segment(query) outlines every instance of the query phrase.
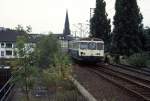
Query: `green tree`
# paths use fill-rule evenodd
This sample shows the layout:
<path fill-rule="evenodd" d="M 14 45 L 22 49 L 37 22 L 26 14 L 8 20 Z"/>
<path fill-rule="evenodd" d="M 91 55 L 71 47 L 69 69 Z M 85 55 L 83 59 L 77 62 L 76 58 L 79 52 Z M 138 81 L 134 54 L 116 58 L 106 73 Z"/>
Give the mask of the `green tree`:
<path fill-rule="evenodd" d="M 51 63 L 52 63 L 54 58 L 54 54 L 58 52 L 60 49 L 58 40 L 50 34 L 51 35 L 45 36 L 43 36 L 39 42 L 37 44 L 35 51 L 36 61 L 37 59 L 36 63 L 38 67 L 44 68 L 48 68 L 50 64 Z"/>
<path fill-rule="evenodd" d="M 50 101 L 49 94 L 49 92 L 50 90 L 54 92 L 56 91 L 56 83 L 58 80 L 58 76 L 55 70 L 55 68 L 46 68 L 48 69 L 44 69 L 41 74 L 41 80 L 43 83 L 43 84 L 47 89 L 47 93 L 49 101 Z"/>
<path fill-rule="evenodd" d="M 32 32 L 32 28 L 29 24 L 27 27 L 26 25 L 26 32 L 28 33 Z"/>
<path fill-rule="evenodd" d="M 22 25 L 18 24 L 16 28 L 15 26 L 15 30 L 21 34 L 30 34 L 31 31 L 32 33 L 32 27 L 30 25 L 26 26 L 26 31 Z"/>
<path fill-rule="evenodd" d="M 94 14 L 90 21 L 90 31 L 91 35 L 89 36 L 93 37 L 103 39 L 105 43 L 106 49 L 107 51 L 110 43 L 110 31 L 111 33 L 110 19 L 107 19 L 107 14 L 105 9 L 106 5 L 106 2 L 103 0 L 96 0 L 96 7 L 94 11 Z"/>
<path fill-rule="evenodd" d="M 24 31 L 23 26 L 19 24 L 18 24 L 16 28 L 15 26 L 15 30 L 20 31 Z"/>
<path fill-rule="evenodd" d="M 22 34 L 24 35 L 18 36 L 16 43 L 16 49 L 17 57 L 18 57 L 16 61 L 17 63 L 17 67 L 19 67 L 19 70 L 14 71 L 14 82 L 25 91 L 25 93 L 27 101 L 31 100 L 29 98 L 29 93 L 32 88 L 33 87 L 35 78 L 33 77 L 37 74 L 37 70 L 36 69 L 31 63 L 33 57 L 32 56 L 32 52 L 29 50 L 33 47 L 29 47 L 29 45 L 27 44 L 29 44 L 27 35 L 26 35 L 27 33 Z M 22 31 L 25 32 L 27 31 Z"/>
<path fill-rule="evenodd" d="M 61 53 L 56 53 L 54 56 L 54 61 L 52 65 L 52 66 L 56 68 L 56 70 L 60 76 L 61 77 L 63 78 L 61 79 L 69 79 L 69 76 L 71 76 L 71 63 L 70 59 L 68 55 L 60 52 Z"/>
<path fill-rule="evenodd" d="M 47 89 L 48 93 L 47 96 L 48 94 L 49 101 L 50 101 L 49 95 L 50 93 L 48 92 L 54 90 L 55 93 L 57 91 L 57 87 L 61 85 L 62 89 L 63 84 L 67 84 L 68 79 L 71 74 L 71 63 L 69 57 L 61 51 L 61 49 L 60 44 L 59 44 L 57 39 L 51 35 L 47 35 L 49 36 L 43 36 L 37 45 L 35 52 L 36 57 L 35 59 L 37 63 L 37 66 L 40 67 L 41 67 L 40 70 L 41 72 L 42 70 L 41 79 L 43 82 L 42 82 Z"/>
<path fill-rule="evenodd" d="M 112 45 L 112 53 L 124 55 L 130 55 L 136 52 L 138 52 L 142 51 L 144 44 L 143 27 L 142 20 L 143 18 L 139 8 L 136 0 L 116 0 L 115 7 L 116 12 L 114 18 L 114 23 L 113 21 L 114 26 L 113 33 L 112 42 L 111 47 Z"/>
<path fill-rule="evenodd" d="M 42 78 L 43 82 L 47 89 L 48 90 L 48 95 L 47 93 L 48 97 L 50 93 L 49 92 L 50 91 L 52 91 L 52 89 L 56 92 L 58 87 L 61 87 L 63 91 L 64 88 L 65 90 L 65 86 L 66 84 L 68 89 L 71 85 L 69 85 L 69 80 L 72 72 L 71 69 L 71 63 L 68 56 L 65 54 L 59 53 L 55 53 L 53 63 L 50 64 L 49 68 L 43 70 L 42 74 Z M 50 97 L 49 100 L 50 101 Z"/>

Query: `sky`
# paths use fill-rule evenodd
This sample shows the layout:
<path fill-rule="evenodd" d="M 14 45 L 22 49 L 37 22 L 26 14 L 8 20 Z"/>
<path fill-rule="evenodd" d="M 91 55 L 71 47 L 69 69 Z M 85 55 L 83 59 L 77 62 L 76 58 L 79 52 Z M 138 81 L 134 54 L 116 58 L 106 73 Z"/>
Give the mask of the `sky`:
<path fill-rule="evenodd" d="M 31 25 L 33 34 L 34 33 L 46 33 L 50 31 L 54 33 L 61 33 L 63 32 L 64 24 L 65 20 L 66 10 L 68 10 L 69 18 L 70 23 L 71 31 L 79 30 L 80 25 L 79 27 L 78 23 L 80 23 L 84 24 L 88 26 L 88 21 L 90 17 L 90 8 L 95 8 L 95 0 L 0 0 L 0 27 L 13 28 L 14 28 L 19 24 L 20 24 L 25 27 L 26 26 Z M 150 0 L 138 0 L 138 4 L 140 8 L 144 18 L 143 22 L 145 26 L 150 26 L 150 10 L 149 3 L 150 5 Z M 115 0 L 106 0 L 107 6 L 106 5 L 106 10 L 108 14 L 108 16 L 113 22 L 113 19 L 112 19 L 115 13 L 114 8 L 114 4 Z"/>

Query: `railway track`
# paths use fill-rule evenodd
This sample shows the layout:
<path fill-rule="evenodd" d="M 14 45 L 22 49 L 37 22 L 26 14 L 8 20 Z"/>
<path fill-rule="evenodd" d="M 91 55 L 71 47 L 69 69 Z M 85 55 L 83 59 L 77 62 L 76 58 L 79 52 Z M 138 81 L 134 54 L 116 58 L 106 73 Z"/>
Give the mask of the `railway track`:
<path fill-rule="evenodd" d="M 122 75 L 125 77 L 130 77 L 131 79 L 132 80 L 140 82 L 144 84 L 145 85 L 150 86 L 150 76 L 148 76 L 142 73 L 143 74 L 137 73 L 138 72 L 127 70 L 129 71 L 123 71 L 125 70 L 120 67 L 120 69 L 117 69 L 117 68 L 113 66 L 113 68 L 111 65 L 105 66 L 107 65 L 100 65 L 101 69 L 103 66 L 103 68 L 108 70 L 114 72 L 115 74 Z"/>
<path fill-rule="evenodd" d="M 131 93 L 144 100 L 145 101 L 150 101 L 150 81 L 144 80 L 143 79 L 132 76 L 129 75 L 118 71 L 114 71 L 113 69 L 107 68 L 105 68 L 107 67 L 103 65 L 101 66 L 94 66 L 87 69 L 89 70 L 104 78 L 110 82 L 111 82 L 116 85 L 124 89 L 125 89 Z"/>
<path fill-rule="evenodd" d="M 121 64 L 110 64 L 110 65 L 120 68 L 134 72 L 145 75 L 150 76 L 150 68 L 149 67 L 145 68 L 138 69 L 136 66 L 132 66 Z"/>

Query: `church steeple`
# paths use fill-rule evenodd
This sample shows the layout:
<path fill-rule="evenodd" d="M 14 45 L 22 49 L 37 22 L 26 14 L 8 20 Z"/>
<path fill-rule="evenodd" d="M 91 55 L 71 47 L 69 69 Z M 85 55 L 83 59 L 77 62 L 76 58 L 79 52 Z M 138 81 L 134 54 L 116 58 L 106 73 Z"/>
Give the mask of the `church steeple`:
<path fill-rule="evenodd" d="M 68 14 L 68 9 L 66 12 L 65 24 L 64 25 L 63 35 L 66 36 L 71 34 L 70 31 L 69 19 Z"/>

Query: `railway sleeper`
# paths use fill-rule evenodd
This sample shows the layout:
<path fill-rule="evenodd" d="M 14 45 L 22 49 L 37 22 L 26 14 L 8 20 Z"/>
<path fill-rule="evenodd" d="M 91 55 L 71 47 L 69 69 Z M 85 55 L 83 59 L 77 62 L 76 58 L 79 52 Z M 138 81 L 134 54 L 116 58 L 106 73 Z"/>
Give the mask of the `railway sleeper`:
<path fill-rule="evenodd" d="M 116 85 L 117 85 L 128 90 L 129 91 L 137 95 L 147 101 L 150 101 L 150 96 L 149 95 L 145 95 L 141 94 L 142 93 L 138 91 L 138 92 L 135 90 L 131 89 L 131 86 L 129 87 L 122 85 L 126 82 L 122 82 L 122 80 L 118 82 L 118 78 L 117 80 L 113 79 L 112 78 L 110 75 L 104 73 L 94 72 L 97 73 L 99 75 L 100 75 L 104 78 L 110 81 Z M 101 72 L 102 72 L 102 71 L 101 70 Z M 133 86 L 132 85 L 132 87 L 133 87 Z"/>
<path fill-rule="evenodd" d="M 143 81 L 139 81 L 142 79 L 138 80 L 137 81 L 137 77 L 136 79 L 131 77 L 126 77 L 128 76 L 120 73 L 118 73 L 120 77 L 120 78 L 125 79 L 131 82 L 138 84 L 144 87 L 146 87 L 150 89 L 149 80 L 147 85 L 147 83 L 144 82 L 146 81 L 141 82 Z M 104 71 L 108 73 L 110 73 L 115 76 L 119 76 L 112 70 L 112 72 L 109 68 L 109 70 L 107 70 L 103 68 L 102 67 L 103 71 Z M 135 82 L 133 82 L 133 81 L 134 81 Z"/>

